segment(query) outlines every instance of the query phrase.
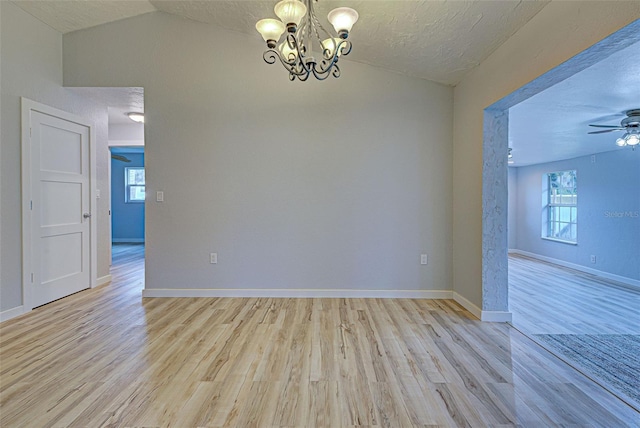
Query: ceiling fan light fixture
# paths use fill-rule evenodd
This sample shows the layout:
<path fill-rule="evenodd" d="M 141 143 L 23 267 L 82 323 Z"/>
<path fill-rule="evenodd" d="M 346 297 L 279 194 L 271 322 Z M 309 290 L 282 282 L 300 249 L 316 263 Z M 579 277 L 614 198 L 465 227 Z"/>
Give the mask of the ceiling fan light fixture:
<path fill-rule="evenodd" d="M 144 123 L 144 113 L 136 112 L 130 112 L 126 115 L 133 121 L 139 123 Z"/>
<path fill-rule="evenodd" d="M 635 146 L 639 144 L 640 142 L 640 136 L 637 134 L 630 134 L 625 138 L 627 145 L 631 146 Z"/>
<path fill-rule="evenodd" d="M 605 130 L 589 132 L 589 134 L 598 134 L 619 131 L 626 131 L 622 137 L 615 139 L 615 144 L 619 147 L 631 146 L 634 151 L 635 147 L 640 144 L 640 109 L 633 109 L 625 112 L 626 116 L 620 123 L 620 126 L 611 125 L 591 124 L 589 126 L 601 128 L 609 128 Z"/>

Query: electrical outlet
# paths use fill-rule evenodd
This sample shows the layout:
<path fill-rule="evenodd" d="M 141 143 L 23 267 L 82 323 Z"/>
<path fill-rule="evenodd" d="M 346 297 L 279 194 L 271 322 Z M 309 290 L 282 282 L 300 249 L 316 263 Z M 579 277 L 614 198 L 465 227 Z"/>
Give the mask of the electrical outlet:
<path fill-rule="evenodd" d="M 213 264 L 217 264 L 217 253 L 210 253 L 210 263 Z"/>
<path fill-rule="evenodd" d="M 596 163 L 596 155 L 591 155 L 591 163 Z"/>
<path fill-rule="evenodd" d="M 591 255 L 590 258 L 590 262 L 594 264 L 596 263 L 596 257 L 595 255 Z"/>
<path fill-rule="evenodd" d="M 421 254 L 420 261 L 421 265 L 427 265 L 428 263 L 428 255 L 426 254 Z"/>

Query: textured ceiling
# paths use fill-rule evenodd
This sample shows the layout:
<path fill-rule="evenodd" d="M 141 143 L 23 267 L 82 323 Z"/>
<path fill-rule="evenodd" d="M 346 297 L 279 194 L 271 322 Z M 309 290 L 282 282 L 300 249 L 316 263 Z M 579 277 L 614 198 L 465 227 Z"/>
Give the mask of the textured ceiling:
<path fill-rule="evenodd" d="M 545 6 L 547 1 L 520 1 L 514 0 L 482 1 L 344 0 L 320 0 L 315 7 L 322 24 L 330 27 L 325 18 L 330 9 L 341 6 L 348 6 L 358 10 L 360 17 L 351 34 L 354 47 L 349 59 L 408 75 L 451 85 L 457 84 L 466 73 L 480 63 Z M 64 33 L 81 29 L 156 10 L 177 15 L 255 36 L 257 44 L 263 41 L 255 29 L 255 22 L 261 18 L 274 17 L 273 6 L 277 1 L 239 0 L 235 1 L 143 0 L 85 0 L 77 1 L 61 0 L 31 1 L 17 0 L 16 4 L 45 23 Z"/>
<path fill-rule="evenodd" d="M 101 87 L 91 87 L 87 88 L 81 87 L 68 88 L 68 89 L 83 96 L 91 99 L 101 104 L 105 104 L 108 106 L 109 124 L 129 124 L 133 123 L 125 113 L 132 112 L 144 112 L 144 88 L 128 87 L 107 88 Z"/>
<path fill-rule="evenodd" d="M 640 75 L 638 71 L 637 60 L 640 56 L 640 42 L 617 52 L 605 59 L 540 93 L 511 108 L 509 112 L 509 143 L 512 148 L 515 162 L 514 166 L 521 166 L 577 157 L 613 150 L 630 150 L 630 148 L 619 148 L 613 142 L 622 135 L 623 131 L 592 135 L 586 133 L 599 129 L 587 126 L 592 124 L 619 125 L 627 110 L 640 108 Z"/>
<path fill-rule="evenodd" d="M 61 1 L 57 0 L 45 1 L 18 0 L 13 2 L 30 14 L 57 30 L 64 33 L 86 28 L 154 11 L 155 7 L 145 0 L 65 0 Z"/>

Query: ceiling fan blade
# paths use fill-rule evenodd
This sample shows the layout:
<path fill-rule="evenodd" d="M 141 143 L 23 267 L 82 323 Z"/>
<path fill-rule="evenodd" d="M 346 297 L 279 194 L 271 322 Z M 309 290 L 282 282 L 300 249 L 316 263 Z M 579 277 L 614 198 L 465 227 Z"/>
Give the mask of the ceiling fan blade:
<path fill-rule="evenodd" d="M 128 163 L 132 161 L 124 156 L 116 154 L 112 154 L 111 157 L 113 159 L 121 161 Z"/>
<path fill-rule="evenodd" d="M 604 125 L 590 124 L 588 125 L 592 127 L 609 128 L 614 128 L 625 129 L 620 127 L 619 125 Z"/>
<path fill-rule="evenodd" d="M 597 131 L 588 132 L 588 134 L 599 134 L 611 132 L 622 130 L 625 128 L 617 128 L 615 129 L 609 129 Z"/>

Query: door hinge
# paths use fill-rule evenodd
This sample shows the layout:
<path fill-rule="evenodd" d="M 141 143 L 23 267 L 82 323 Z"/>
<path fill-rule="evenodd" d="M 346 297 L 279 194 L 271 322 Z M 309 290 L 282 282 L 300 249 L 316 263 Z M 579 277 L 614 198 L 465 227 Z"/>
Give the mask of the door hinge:
<path fill-rule="evenodd" d="M 33 201 L 30 201 L 30 210 L 34 209 L 33 208 Z"/>
<path fill-rule="evenodd" d="M 33 283 L 34 279 L 34 275 L 35 274 L 31 273 L 31 283 Z"/>
<path fill-rule="evenodd" d="M 32 128 L 30 128 L 29 131 L 30 137 L 32 137 Z"/>

